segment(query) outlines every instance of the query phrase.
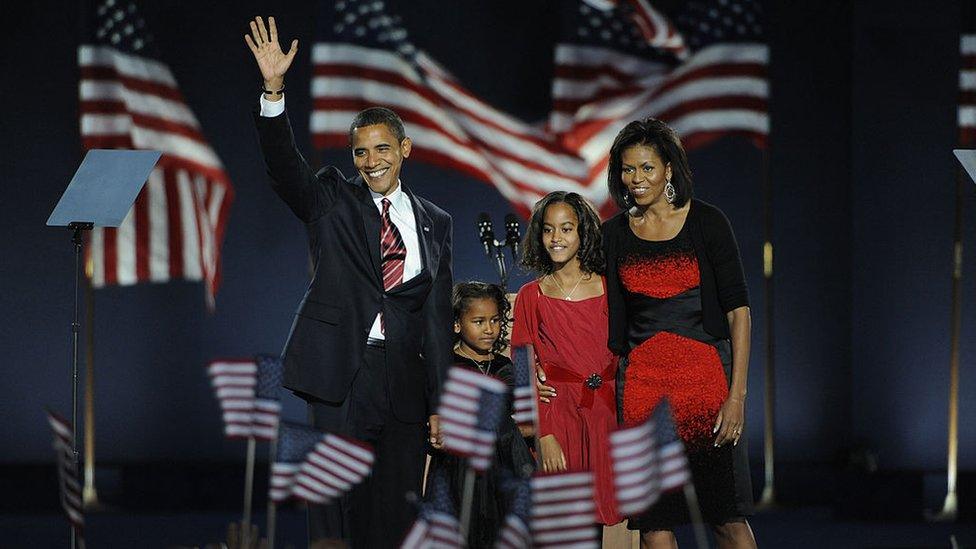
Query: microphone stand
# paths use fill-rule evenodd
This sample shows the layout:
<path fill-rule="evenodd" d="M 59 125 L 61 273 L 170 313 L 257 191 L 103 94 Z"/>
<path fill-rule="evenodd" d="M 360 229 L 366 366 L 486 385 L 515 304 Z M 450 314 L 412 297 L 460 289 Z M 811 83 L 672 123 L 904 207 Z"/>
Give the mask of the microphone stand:
<path fill-rule="evenodd" d="M 506 235 L 504 240 L 495 240 L 491 219 L 487 213 L 482 213 L 478 219 L 479 236 L 485 252 L 488 257 L 493 259 L 494 266 L 499 278 L 501 287 L 507 292 L 508 288 L 509 276 L 504 254 L 504 248 L 510 248 L 513 264 L 518 264 L 517 251 L 520 239 L 517 218 L 512 214 L 506 215 Z"/>
<path fill-rule="evenodd" d="M 500 282 L 503 290 L 508 291 L 508 283 L 509 277 L 504 255 L 504 249 L 507 245 L 507 242 L 496 240 L 494 244 L 495 266 L 497 272 L 499 276 Z"/>

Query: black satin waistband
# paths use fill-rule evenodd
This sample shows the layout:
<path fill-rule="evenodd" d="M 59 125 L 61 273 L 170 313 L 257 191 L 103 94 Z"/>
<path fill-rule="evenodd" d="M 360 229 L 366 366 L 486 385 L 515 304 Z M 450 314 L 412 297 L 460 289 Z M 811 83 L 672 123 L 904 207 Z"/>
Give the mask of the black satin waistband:
<path fill-rule="evenodd" d="M 675 296 L 661 299 L 633 293 L 627 295 L 628 327 L 628 342 L 631 350 L 660 332 L 668 332 L 715 346 L 724 365 L 731 363 L 731 349 L 728 341 L 711 335 L 703 328 L 700 288 L 697 287 Z"/>

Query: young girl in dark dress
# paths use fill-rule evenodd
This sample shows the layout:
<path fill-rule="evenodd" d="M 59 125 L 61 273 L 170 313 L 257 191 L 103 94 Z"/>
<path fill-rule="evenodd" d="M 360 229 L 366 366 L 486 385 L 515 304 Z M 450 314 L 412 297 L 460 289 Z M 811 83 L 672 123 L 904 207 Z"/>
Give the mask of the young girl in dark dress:
<path fill-rule="evenodd" d="M 454 364 L 502 380 L 511 388 L 514 382 L 511 360 L 500 353 L 509 345 L 507 321 L 510 305 L 502 289 L 495 285 L 479 282 L 466 282 L 455 284 L 452 298 L 454 314 L 455 349 Z M 511 416 L 511 400 L 508 412 L 503 417 L 497 433 L 494 463 L 486 473 L 476 476 L 468 538 L 468 548 L 491 547 L 506 515 L 508 497 L 502 490 L 503 469 L 512 475 L 528 476 L 534 468 L 534 461 L 518 428 Z M 432 453 L 430 473 L 441 469 L 447 478 L 455 498 L 455 502 L 459 507 L 467 465 L 464 459 L 436 450 Z"/>

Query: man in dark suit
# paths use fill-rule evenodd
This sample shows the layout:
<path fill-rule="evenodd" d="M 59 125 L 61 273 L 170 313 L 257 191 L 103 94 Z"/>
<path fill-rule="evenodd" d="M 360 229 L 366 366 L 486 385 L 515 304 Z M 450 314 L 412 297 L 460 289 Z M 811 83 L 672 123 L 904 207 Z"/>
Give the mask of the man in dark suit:
<path fill-rule="evenodd" d="M 428 427 L 431 444 L 440 445 L 436 401 L 441 382 L 452 355 L 451 259 L 452 221 L 446 212 L 408 190 L 399 180 L 402 162 L 411 152 L 411 140 L 405 136 L 402 121 L 389 109 L 374 107 L 358 113 L 350 127 L 350 144 L 358 177 L 348 182 L 334 166 L 313 173 L 297 149 L 284 107 L 284 76 L 297 51 L 297 39 L 287 54 L 280 50 L 274 18 L 266 26 L 260 16 L 251 22 L 251 35 L 245 37 L 265 80 L 260 112 L 255 117 L 259 138 L 274 190 L 306 226 L 315 272 L 297 313 L 284 353 L 284 385 L 306 400 L 315 427 L 347 435 L 372 444 L 376 454 L 372 475 L 339 503 L 309 507 L 309 540 L 346 539 L 355 547 L 385 547 L 398 545 L 415 514 L 405 495 L 420 492 Z"/>

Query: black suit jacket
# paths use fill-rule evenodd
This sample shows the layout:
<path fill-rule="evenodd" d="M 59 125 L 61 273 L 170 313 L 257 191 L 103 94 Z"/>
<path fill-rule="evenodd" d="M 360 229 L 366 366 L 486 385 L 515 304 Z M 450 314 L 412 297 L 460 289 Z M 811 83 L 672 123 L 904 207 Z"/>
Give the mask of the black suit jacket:
<path fill-rule="evenodd" d="M 303 398 L 338 403 L 346 398 L 355 374 L 362 363 L 367 337 L 378 312 L 383 311 L 388 362 L 388 387 L 394 415 L 402 421 L 417 422 L 436 410 L 437 395 L 446 371 L 453 358 L 452 271 L 451 267 L 452 221 L 449 214 L 405 188 L 414 209 L 423 270 L 413 278 L 387 292 L 383 291 L 380 246 L 381 217 L 361 176 L 348 182 L 336 167 L 326 167 L 314 174 L 295 145 L 287 113 L 274 117 L 255 116 L 259 138 L 274 190 L 305 225 L 315 272 L 295 317 L 283 354 L 285 368 L 283 385 Z"/>

